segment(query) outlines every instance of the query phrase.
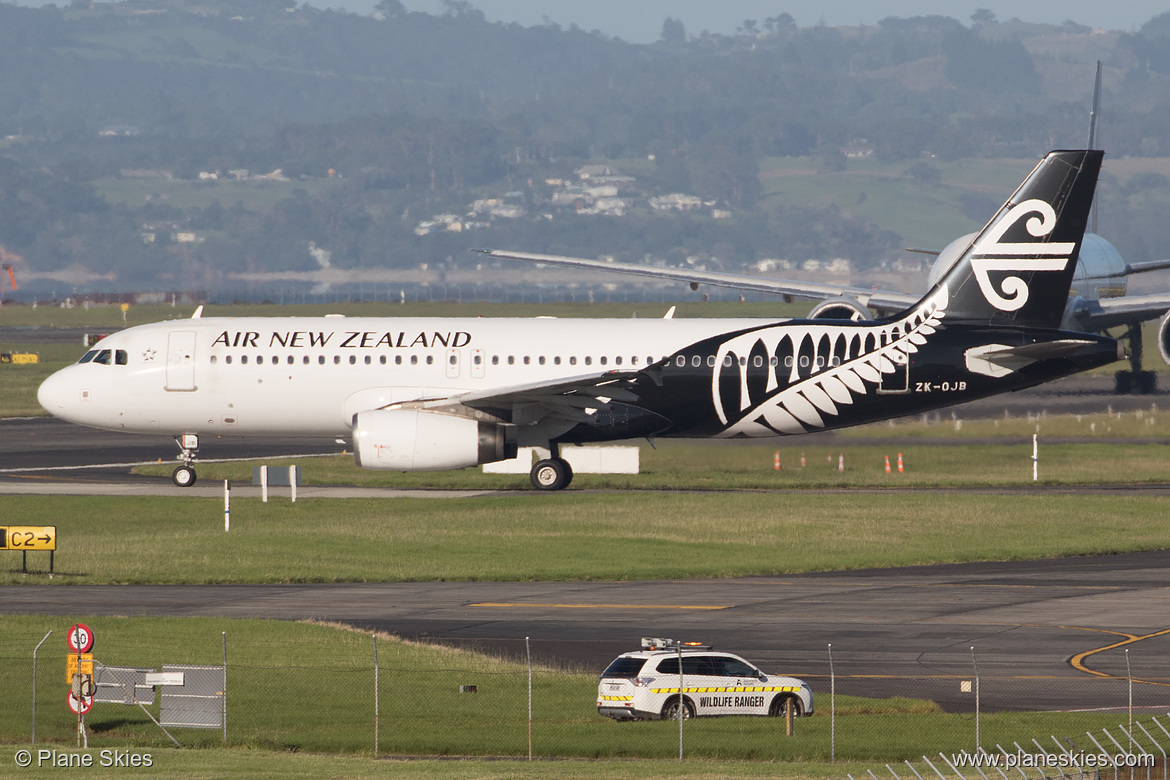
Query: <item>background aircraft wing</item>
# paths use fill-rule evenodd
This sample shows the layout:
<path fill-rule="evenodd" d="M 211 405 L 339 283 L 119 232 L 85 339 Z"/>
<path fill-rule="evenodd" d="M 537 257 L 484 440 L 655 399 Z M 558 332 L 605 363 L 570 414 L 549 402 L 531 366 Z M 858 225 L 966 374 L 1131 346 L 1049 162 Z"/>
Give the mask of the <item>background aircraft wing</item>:
<path fill-rule="evenodd" d="M 1149 295 L 1099 299 L 1082 301 L 1079 308 L 1074 311 L 1074 316 L 1086 331 L 1095 332 L 1117 326 L 1138 323 L 1160 317 L 1170 309 L 1170 293 L 1158 293 Z"/>
<path fill-rule="evenodd" d="M 846 297 L 857 299 L 860 303 L 873 309 L 900 311 L 914 305 L 922 296 L 842 285 L 759 278 L 718 272 L 648 266 L 554 255 L 485 249 L 480 251 L 492 257 L 590 270 L 604 271 L 686 282 L 696 288 L 700 284 L 819 300 Z"/>

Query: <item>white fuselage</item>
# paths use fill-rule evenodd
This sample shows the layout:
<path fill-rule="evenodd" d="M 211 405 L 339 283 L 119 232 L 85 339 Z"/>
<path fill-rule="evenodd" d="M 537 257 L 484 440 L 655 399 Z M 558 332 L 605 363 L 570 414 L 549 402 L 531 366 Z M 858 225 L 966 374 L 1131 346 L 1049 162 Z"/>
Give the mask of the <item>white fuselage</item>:
<path fill-rule="evenodd" d="M 240 436 L 349 436 L 354 414 L 391 404 L 595 374 L 610 370 L 637 370 L 703 338 L 777 321 L 753 319 L 582 319 L 273 317 L 269 318 L 206 318 L 168 321 L 130 328 L 105 338 L 78 363 L 53 374 L 40 388 L 38 398 L 45 409 L 57 417 L 92 427 L 130 432 Z"/>

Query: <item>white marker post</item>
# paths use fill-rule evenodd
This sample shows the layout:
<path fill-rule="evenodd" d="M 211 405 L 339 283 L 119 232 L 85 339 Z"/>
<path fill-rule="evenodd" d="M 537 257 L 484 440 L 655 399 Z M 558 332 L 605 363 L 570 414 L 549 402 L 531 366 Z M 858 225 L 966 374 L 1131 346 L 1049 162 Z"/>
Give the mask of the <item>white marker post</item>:
<path fill-rule="evenodd" d="M 230 532 L 230 480 L 224 479 L 224 517 L 225 533 Z"/>
<path fill-rule="evenodd" d="M 1038 453 L 1037 434 L 1033 433 L 1033 451 L 1032 455 L 1033 467 L 1033 480 L 1034 482 L 1038 480 Z"/>
<path fill-rule="evenodd" d="M 288 466 L 288 472 L 290 484 L 291 500 L 292 504 L 296 502 L 297 487 L 296 472 L 297 466 Z"/>
<path fill-rule="evenodd" d="M 265 464 L 260 467 L 261 492 L 262 502 L 267 504 L 268 498 L 268 468 Z"/>

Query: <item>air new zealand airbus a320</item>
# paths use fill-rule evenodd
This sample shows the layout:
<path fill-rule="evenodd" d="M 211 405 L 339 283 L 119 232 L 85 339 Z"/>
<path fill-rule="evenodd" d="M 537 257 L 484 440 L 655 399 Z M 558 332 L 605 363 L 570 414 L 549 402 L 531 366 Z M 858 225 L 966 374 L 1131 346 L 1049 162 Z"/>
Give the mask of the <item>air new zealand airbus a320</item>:
<path fill-rule="evenodd" d="M 351 436 L 359 466 L 398 471 L 457 469 L 514 457 L 518 446 L 548 447 L 553 456 L 534 465 L 530 478 L 539 490 L 564 488 L 573 477 L 559 445 L 647 437 L 781 437 L 899 417 L 1038 384 L 1120 359 L 1118 342 L 1108 337 L 1060 329 L 1103 155 L 1102 151 L 1051 151 L 920 301 L 896 315 L 876 320 L 623 319 L 201 318 L 137 326 L 112 335 L 40 386 L 39 401 L 53 415 L 80 424 L 124 432 L 173 434 L 182 451 L 173 479 L 181 486 L 195 483 L 193 464 L 200 436 Z"/>

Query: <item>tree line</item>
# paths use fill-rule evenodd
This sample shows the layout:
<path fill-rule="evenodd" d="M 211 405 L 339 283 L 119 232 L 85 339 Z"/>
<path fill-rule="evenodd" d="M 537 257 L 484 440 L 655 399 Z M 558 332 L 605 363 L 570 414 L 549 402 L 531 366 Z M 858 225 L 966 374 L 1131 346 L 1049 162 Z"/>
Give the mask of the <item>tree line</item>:
<path fill-rule="evenodd" d="M 384 0 L 371 18 L 281 0 L 127 0 L 118 3 L 0 9 L 0 231 L 0 244 L 48 269 L 80 265 L 123 276 L 161 272 L 199 283 L 233 268 L 312 267 L 307 241 L 328 247 L 337 265 L 402 265 L 464 257 L 462 250 L 484 238 L 473 234 L 418 237 L 412 226 L 430 214 L 464 209 L 471 200 L 513 191 L 529 208 L 529 218 L 493 222 L 491 238 L 536 251 L 620 245 L 629 259 L 702 255 L 735 269 L 782 251 L 795 257 L 852 257 L 860 266 L 892 257 L 903 238 L 824 204 L 779 208 L 761 201 L 760 161 L 777 157 L 805 157 L 826 173 L 846 168 L 845 149 L 855 147 L 883 162 L 902 162 L 919 186 L 939 186 L 929 161 L 1036 156 L 1051 148 L 1084 144 L 1093 61 L 1106 61 L 1106 149 L 1116 156 L 1170 156 L 1170 13 L 1153 18 L 1136 33 L 1097 34 L 1070 20 L 1048 26 L 1003 22 L 980 10 L 968 22 L 942 17 L 889 18 L 870 28 L 797 27 L 788 14 L 744 22 L 735 35 L 690 34 L 676 18 L 664 21 L 661 41 L 643 46 L 582 29 L 491 23 L 468 2 L 449 1 L 440 15 L 407 12 L 396 0 Z M 641 193 L 691 192 L 732 212 L 732 220 L 635 210 L 625 217 L 546 220 L 541 183 L 596 160 L 636 161 Z M 338 177 L 326 196 L 294 191 L 277 205 L 243 202 L 184 207 L 157 201 L 119 206 L 105 202 L 95 184 L 132 170 L 159 170 L 181 179 L 196 179 L 202 171 L 280 170 L 293 181 Z M 1153 207 L 1117 215 L 1134 235 L 1132 262 L 1167 253 Z M 145 243 L 143 225 L 163 221 L 205 231 L 204 243 L 179 247 L 162 236 Z M 1062 55 L 1036 43 L 1060 38 Z M 1164 183 L 1149 182 L 1143 192 L 1164 193 Z"/>

